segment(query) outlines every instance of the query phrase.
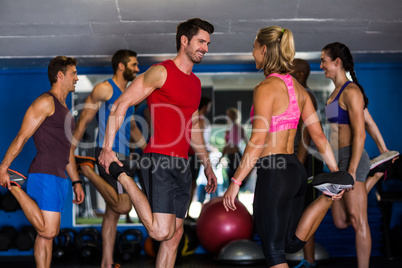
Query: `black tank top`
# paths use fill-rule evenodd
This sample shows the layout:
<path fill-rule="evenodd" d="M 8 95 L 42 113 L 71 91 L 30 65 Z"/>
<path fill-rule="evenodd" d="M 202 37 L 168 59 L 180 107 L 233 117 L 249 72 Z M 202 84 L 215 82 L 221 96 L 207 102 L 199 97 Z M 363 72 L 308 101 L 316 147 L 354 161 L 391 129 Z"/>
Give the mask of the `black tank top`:
<path fill-rule="evenodd" d="M 52 96 L 54 101 L 55 110 L 53 114 L 45 119 L 33 135 L 35 146 L 37 150 L 37 154 L 34 159 L 29 169 L 29 173 L 41 173 L 54 175 L 63 178 L 67 178 L 65 170 L 69 162 L 69 157 L 71 145 L 71 139 L 75 124 L 74 120 L 68 108 L 64 107 L 56 97 L 49 91 L 42 94 L 42 95 L 46 94 Z"/>

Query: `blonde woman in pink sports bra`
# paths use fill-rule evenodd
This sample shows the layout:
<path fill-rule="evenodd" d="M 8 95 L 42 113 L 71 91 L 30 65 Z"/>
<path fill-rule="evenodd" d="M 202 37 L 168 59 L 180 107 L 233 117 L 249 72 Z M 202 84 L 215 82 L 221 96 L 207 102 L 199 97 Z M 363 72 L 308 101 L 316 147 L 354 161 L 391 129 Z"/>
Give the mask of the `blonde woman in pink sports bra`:
<path fill-rule="evenodd" d="M 261 239 L 266 262 L 269 267 L 288 267 L 285 257 L 285 253 L 294 253 L 301 249 L 309 238 L 313 235 L 328 210 L 334 201 L 340 199 L 345 189 L 353 186 L 353 178 L 346 172 L 339 172 L 330 146 L 323 132 L 310 97 L 304 88 L 289 74 L 292 70 L 292 64 L 295 53 L 293 35 L 290 30 L 275 26 L 259 29 L 253 45 L 253 55 L 257 69 L 263 69 L 266 79 L 254 88 L 252 113 L 253 121 L 253 127 L 250 139 L 245 150 L 239 167 L 236 171 L 224 196 L 223 204 L 228 213 L 236 208 L 234 202 L 242 182 L 253 167 L 257 165 L 257 180 L 255 190 L 253 210 L 255 228 Z M 332 173 L 317 176 L 314 180 L 316 187 L 324 190 L 324 194 L 303 211 L 305 193 L 307 182 L 307 176 L 304 168 L 294 153 L 294 139 L 300 117 L 306 125 L 311 137 Z"/>

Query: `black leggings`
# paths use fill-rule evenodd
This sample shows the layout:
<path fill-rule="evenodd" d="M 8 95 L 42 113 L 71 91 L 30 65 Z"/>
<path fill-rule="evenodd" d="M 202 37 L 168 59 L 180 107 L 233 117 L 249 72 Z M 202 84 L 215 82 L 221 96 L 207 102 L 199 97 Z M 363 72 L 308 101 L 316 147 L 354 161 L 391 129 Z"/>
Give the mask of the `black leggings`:
<path fill-rule="evenodd" d="M 260 158 L 257 164 L 257 180 L 255 190 L 253 210 L 254 210 L 254 221 L 257 233 L 261 239 L 264 255 L 268 266 L 274 266 L 282 263 L 286 263 L 285 253 L 294 253 L 303 248 L 305 243 L 296 237 L 295 233 L 298 223 L 303 211 L 307 180 L 306 170 L 294 154 L 278 154 Z"/>

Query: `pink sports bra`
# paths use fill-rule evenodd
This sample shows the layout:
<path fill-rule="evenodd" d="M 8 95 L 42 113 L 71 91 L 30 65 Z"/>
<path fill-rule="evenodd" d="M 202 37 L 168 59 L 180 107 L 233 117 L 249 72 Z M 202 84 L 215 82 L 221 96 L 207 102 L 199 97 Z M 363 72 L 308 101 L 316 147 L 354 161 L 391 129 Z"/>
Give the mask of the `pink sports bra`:
<path fill-rule="evenodd" d="M 269 132 L 276 132 L 285 130 L 290 129 L 297 129 L 300 117 L 300 112 L 296 98 L 294 90 L 292 76 L 288 74 L 282 75 L 274 73 L 275 74 L 271 74 L 266 78 L 273 76 L 277 77 L 283 80 L 287 86 L 289 97 L 289 103 L 288 107 L 286 111 L 280 115 L 274 116 L 271 117 L 271 122 Z M 254 112 L 254 107 L 252 105 L 250 113 L 251 122 L 253 122 Z"/>

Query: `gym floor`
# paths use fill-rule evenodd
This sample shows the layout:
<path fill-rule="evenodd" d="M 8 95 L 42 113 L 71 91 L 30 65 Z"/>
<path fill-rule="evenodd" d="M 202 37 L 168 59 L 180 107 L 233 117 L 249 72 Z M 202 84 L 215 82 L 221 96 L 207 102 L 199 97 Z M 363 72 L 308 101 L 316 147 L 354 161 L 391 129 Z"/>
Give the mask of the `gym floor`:
<path fill-rule="evenodd" d="M 224 264 L 216 262 L 212 256 L 205 254 L 195 254 L 186 257 L 176 263 L 175 267 L 188 268 L 206 268 L 229 267 L 240 267 L 247 268 L 249 267 L 258 268 L 267 267 L 262 264 L 246 265 Z M 33 257 L 0 257 L 0 267 L 27 268 L 35 267 L 35 265 Z M 356 258 L 354 257 L 346 257 L 342 258 L 333 258 L 324 262 L 319 264 L 319 267 L 332 268 L 353 268 L 357 267 Z M 392 260 L 386 260 L 382 257 L 371 257 L 370 268 L 398 268 L 402 267 L 402 257 Z M 101 264 L 96 262 L 90 263 L 82 263 L 78 260 L 68 260 L 61 263 L 56 263 L 52 264 L 52 268 L 60 268 L 64 267 L 75 268 L 97 268 Z M 154 267 L 154 258 L 148 257 L 142 254 L 139 259 L 126 263 L 122 263 L 122 268 L 135 268 Z M 298 263 L 290 263 L 290 265 L 295 265 Z"/>

